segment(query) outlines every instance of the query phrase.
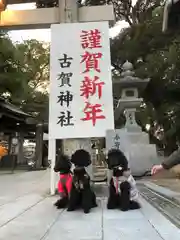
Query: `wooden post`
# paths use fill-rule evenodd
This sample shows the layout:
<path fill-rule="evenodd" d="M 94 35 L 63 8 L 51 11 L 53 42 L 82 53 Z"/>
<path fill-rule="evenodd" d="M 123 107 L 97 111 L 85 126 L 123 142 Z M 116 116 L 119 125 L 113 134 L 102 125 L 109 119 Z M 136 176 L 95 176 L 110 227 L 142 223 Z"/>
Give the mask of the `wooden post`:
<path fill-rule="evenodd" d="M 36 165 L 36 169 L 38 169 L 42 167 L 42 163 L 43 147 L 43 125 L 44 124 L 40 123 L 38 125 L 37 123 L 36 130 L 36 146 L 35 155 Z"/>

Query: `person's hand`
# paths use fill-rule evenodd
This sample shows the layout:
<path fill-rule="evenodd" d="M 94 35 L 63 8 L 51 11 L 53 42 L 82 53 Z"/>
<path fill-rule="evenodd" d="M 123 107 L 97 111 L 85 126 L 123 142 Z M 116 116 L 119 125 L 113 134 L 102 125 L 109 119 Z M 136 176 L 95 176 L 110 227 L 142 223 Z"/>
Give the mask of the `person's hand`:
<path fill-rule="evenodd" d="M 151 175 L 154 175 L 160 172 L 164 169 L 162 165 L 154 165 L 151 170 Z"/>

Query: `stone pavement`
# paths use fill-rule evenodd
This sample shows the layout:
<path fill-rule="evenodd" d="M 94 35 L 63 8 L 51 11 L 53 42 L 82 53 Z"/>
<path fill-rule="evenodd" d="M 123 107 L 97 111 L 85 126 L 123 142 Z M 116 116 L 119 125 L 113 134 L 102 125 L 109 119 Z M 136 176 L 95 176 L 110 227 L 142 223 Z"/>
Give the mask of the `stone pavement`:
<path fill-rule="evenodd" d="M 171 171 L 169 171 L 165 170 L 158 174 L 151 177 L 144 178 L 142 181 L 145 183 L 146 183 L 147 187 L 152 188 L 152 190 L 153 190 L 168 197 L 173 198 L 180 202 L 180 178 L 179 178 Z"/>
<path fill-rule="evenodd" d="M 18 174 L 0 176 L 0 240 L 51 240 L 61 239 L 70 240 L 132 240 L 138 237 L 138 240 L 180 240 L 180 229 L 178 229 L 142 198 L 140 200 L 142 204 L 142 210 L 123 212 L 116 210 L 111 211 L 106 209 L 106 198 L 98 198 L 98 208 L 93 209 L 91 213 L 86 215 L 82 211 L 68 212 L 65 210 L 58 210 L 54 208 L 53 203 L 58 197 L 50 197 L 48 194 L 49 180 L 49 172 L 42 171 L 40 172 L 30 172 Z"/>
<path fill-rule="evenodd" d="M 143 181 L 144 185 L 156 192 L 170 199 L 171 199 L 176 202 L 180 205 L 180 191 L 175 191 L 177 190 L 173 191 L 172 192 L 172 188 L 174 190 L 174 188 L 173 187 L 169 187 L 170 183 L 171 185 L 175 184 L 176 180 L 174 178 L 174 181 L 169 181 L 169 182 L 165 180 L 163 180 L 167 183 L 166 184 L 165 186 L 162 186 L 158 183 L 157 185 L 156 182 L 147 181 Z M 180 185 L 180 182 L 178 179 L 179 183 Z"/>
<path fill-rule="evenodd" d="M 164 178 L 166 179 L 162 178 L 164 179 L 158 179 L 151 181 L 153 183 L 162 187 L 164 187 L 170 189 L 172 191 L 176 191 L 174 192 L 180 193 L 180 179 L 176 178 L 168 179 Z"/>

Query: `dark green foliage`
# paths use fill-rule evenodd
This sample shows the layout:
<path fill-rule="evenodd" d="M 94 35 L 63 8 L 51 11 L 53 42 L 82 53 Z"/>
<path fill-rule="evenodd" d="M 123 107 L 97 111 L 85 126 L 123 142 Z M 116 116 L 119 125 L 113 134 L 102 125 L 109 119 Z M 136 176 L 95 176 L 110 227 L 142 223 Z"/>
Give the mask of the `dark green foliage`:
<path fill-rule="evenodd" d="M 48 96 L 49 74 L 49 45 L 41 43 L 35 40 L 26 41 L 20 44 L 13 44 L 12 42 L 5 33 L 1 33 L 0 40 L 0 70 L 0 97 L 6 98 L 10 102 L 16 105 L 24 110 L 24 111 L 41 119 L 46 120 L 48 119 Z"/>

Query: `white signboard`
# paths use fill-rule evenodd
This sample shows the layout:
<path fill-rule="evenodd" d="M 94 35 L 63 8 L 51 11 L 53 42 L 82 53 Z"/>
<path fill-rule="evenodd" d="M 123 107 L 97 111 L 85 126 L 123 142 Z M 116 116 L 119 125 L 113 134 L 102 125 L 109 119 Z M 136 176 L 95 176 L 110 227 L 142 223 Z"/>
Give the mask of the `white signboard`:
<path fill-rule="evenodd" d="M 52 139 L 79 138 L 96 137 L 104 137 L 107 129 L 114 129 L 113 101 L 112 92 L 111 65 L 110 58 L 109 31 L 108 22 L 92 22 L 88 23 L 54 24 L 51 28 L 51 33 L 52 37 L 51 44 L 50 67 L 50 98 L 49 121 L 49 138 Z"/>

